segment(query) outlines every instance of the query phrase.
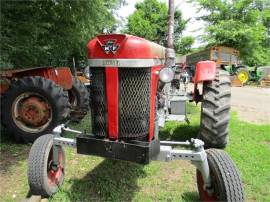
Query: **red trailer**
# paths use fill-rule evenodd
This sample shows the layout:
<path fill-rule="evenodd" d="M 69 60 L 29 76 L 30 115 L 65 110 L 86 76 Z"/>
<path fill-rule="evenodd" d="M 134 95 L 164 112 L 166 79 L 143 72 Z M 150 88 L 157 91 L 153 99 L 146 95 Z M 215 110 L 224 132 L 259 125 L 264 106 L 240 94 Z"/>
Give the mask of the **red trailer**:
<path fill-rule="evenodd" d="M 94 155 L 109 158 L 135 162 L 142 164 L 149 164 L 152 160 L 167 161 L 182 159 L 191 161 L 197 168 L 197 181 L 199 194 L 203 201 L 244 201 L 243 187 L 236 167 L 230 157 L 223 150 L 217 149 L 226 146 L 229 107 L 228 103 L 230 95 L 228 94 L 229 80 L 226 74 L 217 70 L 214 62 L 210 61 L 198 62 L 194 79 L 197 96 L 190 97 L 182 95 L 175 84 L 177 79 L 181 83 L 184 72 L 179 72 L 173 64 L 174 58 L 174 51 L 139 37 L 128 35 L 108 34 L 110 35 L 99 35 L 88 43 L 88 55 L 91 74 L 91 102 L 92 134 L 86 134 L 80 131 L 73 130 L 64 125 L 57 126 L 51 135 L 43 136 L 36 140 L 31 149 L 29 156 L 28 180 L 32 193 L 44 196 L 50 196 L 55 193 L 63 182 L 65 171 L 64 145 L 75 147 L 79 154 Z M 159 128 L 163 126 L 165 120 L 178 120 L 185 112 L 184 101 L 189 99 L 197 102 L 202 100 L 202 120 L 200 136 L 202 140 L 194 139 L 185 142 L 163 141 L 159 140 Z M 65 130 L 77 134 L 75 139 L 63 137 Z M 200 93 L 197 89 L 197 83 L 203 83 L 204 91 Z M 188 147 L 188 150 L 176 149 L 176 146 Z M 204 140 L 208 149 L 204 151 Z M 170 67 L 165 64 L 172 64 Z"/>

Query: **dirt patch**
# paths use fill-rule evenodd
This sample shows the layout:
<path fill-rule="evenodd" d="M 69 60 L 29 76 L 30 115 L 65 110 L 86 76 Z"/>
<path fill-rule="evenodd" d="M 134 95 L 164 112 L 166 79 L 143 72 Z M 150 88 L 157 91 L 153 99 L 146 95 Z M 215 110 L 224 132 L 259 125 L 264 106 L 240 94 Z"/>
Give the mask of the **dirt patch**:
<path fill-rule="evenodd" d="M 231 102 L 232 110 L 233 110 L 237 111 L 238 115 L 239 115 L 240 119 L 250 122 L 257 123 L 261 124 L 270 123 L 270 88 L 249 87 L 245 86 L 246 87 L 232 87 L 232 98 Z"/>

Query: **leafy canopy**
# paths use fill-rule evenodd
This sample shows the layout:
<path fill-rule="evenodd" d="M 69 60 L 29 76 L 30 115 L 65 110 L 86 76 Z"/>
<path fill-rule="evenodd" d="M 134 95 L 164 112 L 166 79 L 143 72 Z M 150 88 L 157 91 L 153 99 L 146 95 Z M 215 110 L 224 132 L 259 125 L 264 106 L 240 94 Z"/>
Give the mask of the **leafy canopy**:
<path fill-rule="evenodd" d="M 180 54 L 184 55 L 190 53 L 192 50 L 192 46 L 195 40 L 194 41 L 194 37 L 190 36 L 185 36 L 181 38 L 177 41 L 176 40 L 174 47 L 175 45 L 175 50 Z"/>
<path fill-rule="evenodd" d="M 168 12 L 168 8 L 166 4 L 155 0 L 144 0 L 144 1 L 135 5 L 136 9 L 135 12 L 128 17 L 127 30 L 123 30 L 130 34 L 142 37 L 155 42 L 162 45 L 165 45 L 168 26 L 167 27 Z M 184 29 L 186 25 L 187 21 L 182 19 L 182 13 L 178 10 L 176 10 L 174 15 L 174 38 L 175 44 L 178 43 L 178 48 L 182 47 L 179 40 Z"/>
<path fill-rule="evenodd" d="M 240 51 L 241 57 L 246 64 L 253 65 L 257 64 L 260 65 L 270 63 L 270 42 L 269 38 L 270 14 L 270 2 L 267 0 L 234 0 L 230 1 L 220 0 L 193 0 L 191 1 L 199 3 L 200 8 L 206 10 L 208 13 L 199 18 L 209 23 L 206 29 L 207 34 L 203 39 L 210 45 L 218 44 L 236 48 Z"/>
<path fill-rule="evenodd" d="M 105 31 L 109 32 L 114 30 L 116 21 L 113 14 L 114 10 L 121 5 L 123 1 L 119 0 L 102 0 L 80 1 L 53 0 L 41 1 L 13 1 L 7 0 L 1 2 L 1 54 L 0 65 L 6 67 L 14 66 L 17 67 L 25 67 L 45 65 L 60 65 L 61 61 L 71 60 L 72 57 L 84 57 L 86 52 L 86 44 L 88 40 L 96 35 Z"/>

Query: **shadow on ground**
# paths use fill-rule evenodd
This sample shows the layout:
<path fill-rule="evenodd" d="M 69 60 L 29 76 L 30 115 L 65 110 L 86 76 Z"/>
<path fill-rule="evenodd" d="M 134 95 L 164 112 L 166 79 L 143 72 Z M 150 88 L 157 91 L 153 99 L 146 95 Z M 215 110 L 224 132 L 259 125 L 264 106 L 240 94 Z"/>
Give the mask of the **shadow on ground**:
<path fill-rule="evenodd" d="M 200 201 L 200 199 L 198 193 L 199 192 L 184 192 L 182 195 L 182 200 L 186 202 L 189 202 Z"/>
<path fill-rule="evenodd" d="M 159 136 L 161 140 L 165 140 L 180 141 L 184 141 L 189 140 L 192 138 L 196 138 L 199 132 L 200 127 L 198 126 L 200 125 L 190 125 L 186 123 L 180 123 L 182 124 L 177 124 L 177 126 L 173 125 L 169 125 L 160 131 Z"/>
<path fill-rule="evenodd" d="M 67 194 L 70 201 L 132 201 L 133 197 L 136 192 L 141 191 L 137 183 L 138 178 L 143 178 L 147 176 L 143 169 L 143 165 L 121 161 L 106 159 L 82 178 L 73 178 L 68 180 L 68 183 L 72 185 Z M 172 128 L 168 127 L 160 133 L 161 139 L 184 141 L 197 136 L 199 130 L 199 126 L 189 125 L 185 123 L 182 123 L 176 127 Z M 182 196 L 182 201 L 190 201 L 199 200 L 197 192 L 185 192 Z M 171 134 L 171 129 L 173 131 Z"/>
<path fill-rule="evenodd" d="M 143 169 L 143 165 L 139 165 L 134 163 L 106 159 L 96 167 L 82 178 L 77 180 L 76 178 L 68 180 L 70 184 L 72 184 L 68 194 L 70 201 L 131 201 L 135 192 L 140 191 L 137 182 L 138 178 L 147 177 Z"/>
<path fill-rule="evenodd" d="M 30 151 L 30 146 L 29 144 L 25 144 L 15 143 L 17 142 L 13 139 L 11 134 L 9 134 L 1 125 L 1 129 L 0 134 L 1 132 L 0 140 L 1 144 L 0 145 L 0 174 L 8 172 L 11 167 L 18 164 L 18 163 L 23 161 L 26 159 L 27 159 L 29 151 Z"/>

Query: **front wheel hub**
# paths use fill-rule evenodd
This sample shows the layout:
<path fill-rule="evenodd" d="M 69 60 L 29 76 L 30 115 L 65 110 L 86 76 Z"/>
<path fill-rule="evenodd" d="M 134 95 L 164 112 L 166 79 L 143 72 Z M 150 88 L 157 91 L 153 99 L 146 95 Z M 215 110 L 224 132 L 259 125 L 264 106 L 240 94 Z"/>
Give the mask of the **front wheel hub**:
<path fill-rule="evenodd" d="M 29 124 L 33 126 L 40 126 L 47 122 L 49 117 L 49 108 L 47 104 L 47 103 L 37 97 L 31 96 L 22 102 L 19 111 L 19 117 L 27 124 Z"/>

